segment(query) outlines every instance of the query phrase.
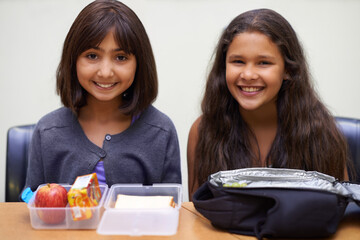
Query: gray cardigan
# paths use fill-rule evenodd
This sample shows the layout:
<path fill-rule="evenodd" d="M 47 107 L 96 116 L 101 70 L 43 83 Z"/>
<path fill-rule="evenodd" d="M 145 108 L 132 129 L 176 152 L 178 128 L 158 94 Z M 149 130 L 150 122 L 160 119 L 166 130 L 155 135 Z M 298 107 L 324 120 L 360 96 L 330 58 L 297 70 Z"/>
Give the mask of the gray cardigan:
<path fill-rule="evenodd" d="M 103 158 L 106 180 L 109 187 L 116 183 L 142 183 L 146 184 L 159 183 L 181 183 L 181 174 L 179 144 L 176 130 L 171 120 L 153 106 L 149 106 L 131 126 L 121 133 L 114 135 L 106 135 L 103 144 L 103 148 L 98 147 L 87 138 L 74 114 L 67 108 L 63 107 L 44 116 L 36 125 L 30 146 L 28 172 L 25 186 L 35 190 L 41 183 L 65 183 L 72 184 L 77 176 L 92 173 L 98 161 Z"/>

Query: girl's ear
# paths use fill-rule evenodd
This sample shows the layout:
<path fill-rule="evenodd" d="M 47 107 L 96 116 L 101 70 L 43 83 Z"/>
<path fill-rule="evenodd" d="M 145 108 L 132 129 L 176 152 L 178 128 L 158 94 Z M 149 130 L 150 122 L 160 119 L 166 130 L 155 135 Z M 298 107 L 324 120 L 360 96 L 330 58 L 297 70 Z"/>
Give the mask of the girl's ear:
<path fill-rule="evenodd" d="M 286 71 L 284 74 L 284 80 L 289 80 L 290 78 L 290 73 L 289 75 Z"/>

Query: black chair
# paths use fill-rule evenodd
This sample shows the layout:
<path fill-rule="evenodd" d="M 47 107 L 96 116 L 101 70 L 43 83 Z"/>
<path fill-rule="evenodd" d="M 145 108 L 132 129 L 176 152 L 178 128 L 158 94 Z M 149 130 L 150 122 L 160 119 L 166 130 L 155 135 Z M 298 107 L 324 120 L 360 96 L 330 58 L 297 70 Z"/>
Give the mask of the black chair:
<path fill-rule="evenodd" d="M 27 168 L 28 152 L 28 148 L 33 132 L 35 126 L 34 124 L 28 125 L 12 127 L 8 130 L 7 137 L 7 146 L 6 169 L 6 183 L 5 202 L 14 202 L 21 201 L 20 194 L 25 184 L 26 174 Z"/>
<path fill-rule="evenodd" d="M 351 157 L 357 174 L 356 179 L 350 179 L 353 181 L 360 183 L 360 120 L 352 118 L 336 117 L 336 120 L 340 129 L 345 136 L 347 140 L 349 147 Z"/>

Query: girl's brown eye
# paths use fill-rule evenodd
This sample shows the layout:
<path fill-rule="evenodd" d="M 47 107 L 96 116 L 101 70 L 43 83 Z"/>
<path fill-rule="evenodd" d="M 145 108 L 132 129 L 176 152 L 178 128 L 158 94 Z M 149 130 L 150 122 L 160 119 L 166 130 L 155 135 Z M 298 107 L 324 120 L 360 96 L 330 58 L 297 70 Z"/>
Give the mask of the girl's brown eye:
<path fill-rule="evenodd" d="M 266 61 L 262 61 L 258 63 L 260 64 L 258 65 L 267 65 L 272 64 L 270 62 Z"/>
<path fill-rule="evenodd" d="M 123 55 L 120 55 L 115 58 L 119 61 L 124 61 L 128 58 L 127 57 Z"/>
<path fill-rule="evenodd" d="M 245 62 L 241 60 L 234 60 L 233 62 L 235 63 L 242 64 Z"/>
<path fill-rule="evenodd" d="M 97 55 L 92 53 L 88 54 L 87 53 L 86 57 L 92 60 L 93 60 L 97 59 Z"/>

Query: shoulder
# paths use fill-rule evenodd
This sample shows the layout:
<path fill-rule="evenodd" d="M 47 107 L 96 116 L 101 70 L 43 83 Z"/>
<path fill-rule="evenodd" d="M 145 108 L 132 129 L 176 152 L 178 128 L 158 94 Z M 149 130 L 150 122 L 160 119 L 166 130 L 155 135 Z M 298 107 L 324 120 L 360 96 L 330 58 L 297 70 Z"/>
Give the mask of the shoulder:
<path fill-rule="evenodd" d="M 192 125 L 189 132 L 188 139 L 187 147 L 188 161 L 192 159 L 192 162 L 195 158 L 195 152 L 196 146 L 199 140 L 199 126 L 202 116 L 198 117 Z"/>
<path fill-rule="evenodd" d="M 150 126 L 161 129 L 165 131 L 171 131 L 175 129 L 175 127 L 172 121 L 167 115 L 160 111 L 156 108 L 154 106 L 150 105 L 141 115 L 139 120 L 140 120 L 144 123 Z"/>
<path fill-rule="evenodd" d="M 50 129 L 56 127 L 65 127 L 70 125 L 75 119 L 76 121 L 76 117 L 69 108 L 63 107 L 60 108 L 49 113 L 45 115 L 39 120 L 37 124 L 37 128 L 40 130 L 45 130 Z"/>
<path fill-rule="evenodd" d="M 187 159 L 188 175 L 188 179 L 189 199 L 191 200 L 192 195 L 199 186 L 196 175 L 195 174 L 195 167 L 197 158 L 196 157 L 196 145 L 197 147 L 199 132 L 198 134 L 199 126 L 202 117 L 200 115 L 191 126 L 188 138 L 187 151 Z"/>
<path fill-rule="evenodd" d="M 198 117 L 192 125 L 189 132 L 188 139 L 187 152 L 188 150 L 188 159 L 195 156 L 195 152 L 196 146 L 198 142 L 199 138 L 199 126 L 202 116 Z"/>
<path fill-rule="evenodd" d="M 190 129 L 189 136 L 189 141 L 191 137 L 193 140 L 194 138 L 194 140 L 198 138 L 198 134 L 200 122 L 201 122 L 202 116 L 201 116 L 197 118 L 192 125 Z"/>

